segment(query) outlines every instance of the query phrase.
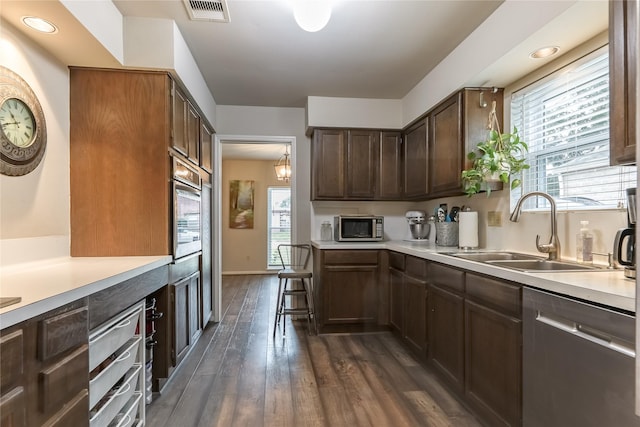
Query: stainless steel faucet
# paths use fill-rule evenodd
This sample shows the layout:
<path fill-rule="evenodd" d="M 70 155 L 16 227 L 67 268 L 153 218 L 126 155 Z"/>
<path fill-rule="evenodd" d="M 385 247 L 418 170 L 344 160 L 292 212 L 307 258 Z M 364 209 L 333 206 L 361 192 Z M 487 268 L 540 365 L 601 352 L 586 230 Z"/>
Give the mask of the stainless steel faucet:
<path fill-rule="evenodd" d="M 548 260 L 559 260 L 561 250 L 560 243 L 557 232 L 556 203 L 550 195 L 546 193 L 537 191 L 533 191 L 522 196 L 518 201 L 513 212 L 510 217 L 510 221 L 515 222 L 519 222 L 523 202 L 530 197 L 539 196 L 545 198 L 549 201 L 551 208 L 551 236 L 548 244 L 540 244 L 540 235 L 536 235 L 536 246 L 538 251 L 542 253 L 548 253 Z"/>

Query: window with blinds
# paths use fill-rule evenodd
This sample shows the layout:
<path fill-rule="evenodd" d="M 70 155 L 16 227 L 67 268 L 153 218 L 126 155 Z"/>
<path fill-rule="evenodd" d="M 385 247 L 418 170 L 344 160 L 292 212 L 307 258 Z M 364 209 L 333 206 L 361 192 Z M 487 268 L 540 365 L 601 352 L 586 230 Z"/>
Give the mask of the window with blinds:
<path fill-rule="evenodd" d="M 636 166 L 609 166 L 609 74 L 608 47 L 604 46 L 577 61 L 514 93 L 511 100 L 511 125 L 517 127 L 520 137 L 530 146 L 527 159 L 530 169 L 523 172 L 522 186 L 511 191 L 511 205 L 512 209 L 522 194 L 532 191 L 544 191 L 555 198 L 558 209 L 566 210 L 623 208 L 626 201 L 624 189 L 636 186 Z M 546 198 L 530 198 L 525 202 L 524 209 L 548 208 Z"/>

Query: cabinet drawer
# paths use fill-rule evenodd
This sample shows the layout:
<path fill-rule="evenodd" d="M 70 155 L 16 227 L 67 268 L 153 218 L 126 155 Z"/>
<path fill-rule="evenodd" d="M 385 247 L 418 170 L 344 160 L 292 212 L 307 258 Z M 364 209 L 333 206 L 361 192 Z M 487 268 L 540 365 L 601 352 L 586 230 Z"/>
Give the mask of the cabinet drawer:
<path fill-rule="evenodd" d="M 429 279 L 430 283 L 452 289 L 460 292 L 464 292 L 464 272 L 456 269 L 439 264 L 431 263 Z"/>
<path fill-rule="evenodd" d="M 358 265 L 362 264 L 369 265 L 378 265 L 378 250 L 326 250 L 324 253 L 324 264 L 341 265 Z"/>
<path fill-rule="evenodd" d="M 120 413 L 116 415 L 114 422 L 117 422 L 116 427 L 131 427 L 136 421 L 140 421 L 139 412 L 139 408 L 141 404 L 142 400 L 142 394 L 136 391 L 133 396 Z"/>
<path fill-rule="evenodd" d="M 87 424 L 88 414 L 88 407 L 87 402 L 88 398 L 86 389 L 83 389 L 67 404 L 57 413 L 44 424 L 43 427 L 58 427 L 83 426 Z"/>
<path fill-rule="evenodd" d="M 89 370 L 92 370 L 101 363 L 134 336 L 136 329 L 141 318 L 141 306 L 137 304 L 134 308 L 127 311 L 91 334 L 89 341 Z"/>
<path fill-rule="evenodd" d="M 421 280 L 425 280 L 427 275 L 427 266 L 428 264 L 426 260 L 412 256 L 406 256 L 406 262 L 405 273 L 413 277 Z"/>
<path fill-rule="evenodd" d="M 117 415 L 121 413 L 126 404 L 131 398 L 136 390 L 138 384 L 138 380 L 142 367 L 138 366 L 135 370 L 131 371 L 125 378 L 125 380 L 119 388 L 113 391 L 113 394 L 109 396 L 107 401 L 96 411 L 92 411 L 90 415 L 90 427 L 105 427 L 109 426 Z"/>
<path fill-rule="evenodd" d="M 26 426 L 26 411 L 25 392 L 23 387 L 16 387 L 16 388 L 3 395 L 0 399 L 0 426 L 21 427 Z"/>
<path fill-rule="evenodd" d="M 471 299 L 482 302 L 499 310 L 516 317 L 521 318 L 522 287 L 518 285 L 496 280 L 467 272 L 466 279 L 466 290 L 467 294 Z"/>
<path fill-rule="evenodd" d="M 138 356 L 140 351 L 140 344 L 143 338 L 139 337 L 135 339 L 132 339 L 121 349 L 117 353 L 114 360 L 102 371 L 94 378 L 90 380 L 90 398 L 89 407 L 93 408 L 102 398 L 122 377 L 128 371 L 133 367 L 135 362 L 140 360 Z M 139 362 L 137 365 L 140 366 Z"/>
<path fill-rule="evenodd" d="M 43 413 L 50 413 L 65 405 L 69 399 L 80 391 L 86 388 L 88 373 L 88 348 L 86 344 L 81 347 L 57 363 L 40 372 L 40 397 L 39 401 L 40 409 Z"/>
<path fill-rule="evenodd" d="M 18 385 L 21 380 L 24 369 L 23 359 L 24 361 L 24 336 L 22 328 L 0 337 L 0 389 L 3 393 L 7 389 Z"/>
<path fill-rule="evenodd" d="M 45 361 L 62 353 L 87 342 L 88 330 L 88 307 L 82 307 L 47 319 L 42 320 L 39 325 L 39 337 L 38 356 L 41 361 Z"/>
<path fill-rule="evenodd" d="M 396 269 L 397 270 L 404 271 L 405 269 L 405 255 L 401 253 L 389 251 L 389 266 Z"/>

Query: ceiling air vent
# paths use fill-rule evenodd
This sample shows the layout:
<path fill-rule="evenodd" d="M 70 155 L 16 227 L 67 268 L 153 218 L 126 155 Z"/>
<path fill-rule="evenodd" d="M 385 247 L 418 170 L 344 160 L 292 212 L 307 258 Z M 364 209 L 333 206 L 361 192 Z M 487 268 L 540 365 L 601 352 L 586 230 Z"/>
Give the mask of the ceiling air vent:
<path fill-rule="evenodd" d="M 226 0 L 183 0 L 184 3 L 191 20 L 198 20 L 222 22 L 229 22 L 229 17 L 228 8 Z"/>

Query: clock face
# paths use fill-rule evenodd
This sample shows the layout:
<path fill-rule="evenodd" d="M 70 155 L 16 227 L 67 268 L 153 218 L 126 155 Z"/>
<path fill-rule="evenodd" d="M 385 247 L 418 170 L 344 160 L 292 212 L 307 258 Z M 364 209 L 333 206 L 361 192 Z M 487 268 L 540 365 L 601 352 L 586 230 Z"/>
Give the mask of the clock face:
<path fill-rule="evenodd" d="M 0 107 L 0 121 L 1 131 L 11 143 L 17 147 L 29 147 L 35 141 L 36 127 L 36 123 L 32 112 L 28 106 L 21 100 L 16 98 L 8 98 Z"/>
<path fill-rule="evenodd" d="M 34 170 L 44 157 L 47 139 L 46 124 L 43 110 L 37 97 L 27 82 L 14 72 L 0 65 L 0 174 L 12 176 L 19 176 L 27 174 Z"/>

